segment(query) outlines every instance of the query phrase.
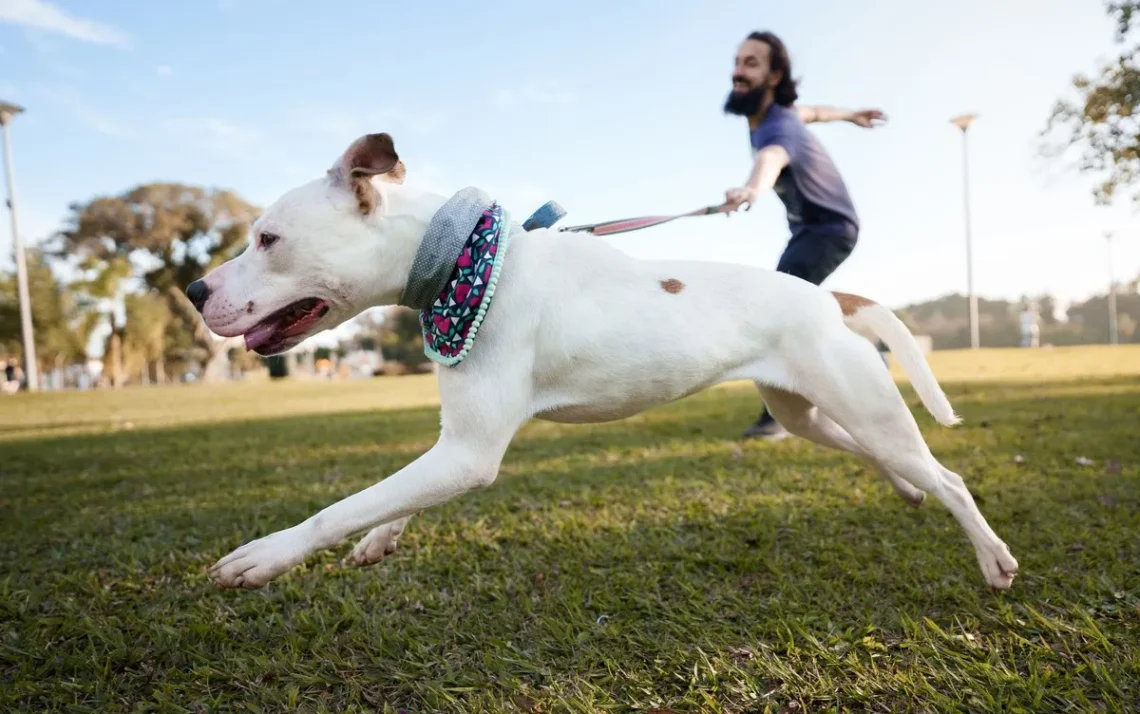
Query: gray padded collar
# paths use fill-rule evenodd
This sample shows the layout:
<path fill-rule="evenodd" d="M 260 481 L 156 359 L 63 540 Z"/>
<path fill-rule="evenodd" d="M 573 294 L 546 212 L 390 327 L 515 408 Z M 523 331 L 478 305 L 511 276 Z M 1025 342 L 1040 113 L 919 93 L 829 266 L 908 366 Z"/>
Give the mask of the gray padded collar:
<path fill-rule="evenodd" d="M 400 305 L 420 310 L 429 309 L 441 293 L 455 267 L 455 262 L 463 246 L 475 228 L 483 212 L 491 206 L 492 200 L 486 193 L 475 187 L 468 187 L 456 193 L 436 212 L 429 223 L 416 255 L 404 289 L 399 301 Z"/>

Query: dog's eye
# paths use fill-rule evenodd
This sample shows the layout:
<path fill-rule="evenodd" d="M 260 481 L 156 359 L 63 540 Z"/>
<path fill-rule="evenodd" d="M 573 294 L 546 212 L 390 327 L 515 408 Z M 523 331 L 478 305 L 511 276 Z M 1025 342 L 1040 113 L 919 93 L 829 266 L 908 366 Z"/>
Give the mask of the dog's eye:
<path fill-rule="evenodd" d="M 281 238 L 278 235 L 270 233 L 262 233 L 260 237 L 260 244 L 263 249 L 267 249 Z"/>

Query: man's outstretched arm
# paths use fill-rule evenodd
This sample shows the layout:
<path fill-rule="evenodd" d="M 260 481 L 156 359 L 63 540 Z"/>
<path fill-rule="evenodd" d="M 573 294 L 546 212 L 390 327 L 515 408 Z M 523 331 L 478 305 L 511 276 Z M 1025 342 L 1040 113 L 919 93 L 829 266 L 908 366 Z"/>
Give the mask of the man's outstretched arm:
<path fill-rule="evenodd" d="M 888 117 L 880 110 L 874 109 L 852 110 L 820 105 L 808 106 L 796 106 L 799 117 L 805 123 L 846 121 L 865 128 L 871 128 L 876 126 L 875 122 L 885 122 Z"/>
<path fill-rule="evenodd" d="M 743 187 L 729 189 L 726 193 L 726 199 L 721 208 L 727 213 L 737 210 L 745 203 L 750 205 L 762 194 L 773 188 L 781 172 L 791 161 L 786 149 L 778 144 L 772 144 L 758 151 L 749 179 Z"/>

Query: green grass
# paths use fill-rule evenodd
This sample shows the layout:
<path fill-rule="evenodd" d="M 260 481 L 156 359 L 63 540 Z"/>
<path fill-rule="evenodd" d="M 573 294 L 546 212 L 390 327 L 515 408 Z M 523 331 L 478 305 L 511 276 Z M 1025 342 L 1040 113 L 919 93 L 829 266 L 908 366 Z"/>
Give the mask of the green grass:
<path fill-rule="evenodd" d="M 820 711 L 1135 712 L 1140 690 L 1140 350 L 936 354 L 932 360 L 965 424 L 945 430 L 914 408 L 931 447 L 944 463 L 963 475 L 991 524 L 1021 562 L 1021 572 L 1008 594 L 987 591 L 964 533 L 941 504 L 906 508 L 886 483 L 856 459 L 795 440 L 770 445 L 736 441 L 758 406 L 754 390 L 731 385 L 620 423 L 580 428 L 531 422 L 514 442 L 496 485 L 413 518 L 396 554 L 367 570 L 341 566 L 352 544 L 318 554 L 262 591 L 218 591 L 203 571 L 218 558 L 249 539 L 286 527 L 399 468 L 432 444 L 438 425 L 433 381 L 420 378 L 18 396 L 0 400 L 0 711 L 41 712 L 371 712 Z"/>

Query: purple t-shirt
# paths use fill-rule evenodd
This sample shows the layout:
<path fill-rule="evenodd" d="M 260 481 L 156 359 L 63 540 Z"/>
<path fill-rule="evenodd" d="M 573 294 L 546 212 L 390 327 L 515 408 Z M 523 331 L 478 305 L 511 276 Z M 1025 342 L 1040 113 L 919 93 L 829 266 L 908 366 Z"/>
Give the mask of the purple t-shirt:
<path fill-rule="evenodd" d="M 842 223 L 847 222 L 858 228 L 858 217 L 846 187 L 830 156 L 816 137 L 809 132 L 795 108 L 773 104 L 755 130 L 751 132 L 751 142 L 754 154 L 766 146 L 781 145 L 789 154 L 789 165 L 782 170 L 773 188 L 786 208 L 789 226 L 793 234 L 805 228 L 842 227 Z"/>

